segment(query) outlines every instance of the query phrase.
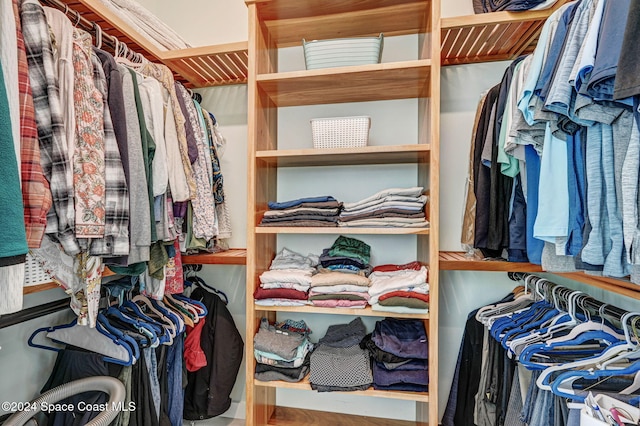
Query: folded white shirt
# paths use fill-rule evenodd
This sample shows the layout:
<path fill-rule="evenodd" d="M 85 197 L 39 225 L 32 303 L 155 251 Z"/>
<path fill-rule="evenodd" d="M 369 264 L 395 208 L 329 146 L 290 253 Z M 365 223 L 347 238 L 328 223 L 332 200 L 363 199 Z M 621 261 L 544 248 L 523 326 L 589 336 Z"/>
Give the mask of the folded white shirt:
<path fill-rule="evenodd" d="M 428 198 L 425 194 L 418 197 L 396 196 L 389 196 L 379 199 L 369 201 L 365 203 L 354 203 L 347 209 L 343 208 L 342 213 L 347 212 L 363 212 L 372 209 L 374 210 L 396 205 L 400 206 L 405 205 L 411 206 L 415 204 L 425 204 Z"/>
<path fill-rule="evenodd" d="M 385 272 L 374 272 L 368 277 L 371 281 L 371 285 L 369 288 L 369 293 L 371 297 L 375 297 L 387 292 L 392 291 L 406 287 L 414 287 L 425 284 L 427 281 L 428 272 L 427 268 L 423 266 L 420 270 L 405 270 Z"/>
<path fill-rule="evenodd" d="M 291 283 L 269 282 L 267 283 L 261 283 L 260 287 L 264 289 L 292 289 L 304 292 L 307 292 L 311 286 L 297 283 Z"/>
<path fill-rule="evenodd" d="M 291 283 L 296 283 L 304 285 L 311 285 L 312 272 L 308 270 L 290 269 L 281 269 L 276 270 L 271 270 L 263 272 L 260 276 L 260 283 L 280 283 L 284 282 Z"/>
<path fill-rule="evenodd" d="M 318 293 L 323 293 L 328 294 L 332 293 L 349 292 L 367 292 L 369 287 L 364 286 L 344 284 L 342 285 L 318 286 L 314 287 L 314 291 Z"/>
<path fill-rule="evenodd" d="M 376 200 L 389 196 L 394 196 L 394 195 L 410 197 L 417 197 L 421 196 L 424 190 L 423 187 L 412 187 L 410 188 L 392 188 L 383 190 L 371 196 L 356 202 L 348 203 L 343 203 L 343 209 L 349 210 L 354 207 Z"/>

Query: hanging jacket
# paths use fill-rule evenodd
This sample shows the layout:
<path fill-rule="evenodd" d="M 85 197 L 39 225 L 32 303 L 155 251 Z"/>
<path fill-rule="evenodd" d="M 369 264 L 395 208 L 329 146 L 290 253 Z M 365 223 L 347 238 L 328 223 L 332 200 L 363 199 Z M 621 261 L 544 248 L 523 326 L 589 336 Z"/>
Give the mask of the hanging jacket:
<path fill-rule="evenodd" d="M 244 349 L 244 343 L 241 336 L 227 307 L 220 297 L 201 288 L 196 288 L 189 298 L 203 302 L 208 311 L 201 337 L 201 347 L 206 356 L 207 365 L 194 372 L 188 372 L 188 383 L 185 390 L 184 411 L 183 419 L 192 420 L 200 420 L 217 416 L 228 410 L 231 404 L 230 394 L 235 383 L 242 360 Z"/>

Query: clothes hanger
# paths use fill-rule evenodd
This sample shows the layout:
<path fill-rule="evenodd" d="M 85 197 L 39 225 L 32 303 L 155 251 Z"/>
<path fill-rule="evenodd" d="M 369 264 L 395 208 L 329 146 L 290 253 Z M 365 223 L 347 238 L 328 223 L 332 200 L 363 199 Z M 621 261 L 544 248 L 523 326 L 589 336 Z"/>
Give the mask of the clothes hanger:
<path fill-rule="evenodd" d="M 147 336 L 150 340 L 150 347 L 157 347 L 159 344 L 159 338 L 156 332 L 153 327 L 149 324 L 139 320 L 131 316 L 127 315 L 120 310 L 114 306 L 111 306 L 105 310 L 104 313 L 107 318 L 113 317 L 119 320 L 132 326 L 136 330 Z"/>
<path fill-rule="evenodd" d="M 173 338 L 168 328 L 164 322 L 160 322 L 159 320 L 152 318 L 142 311 L 141 307 L 130 300 L 126 300 L 120 307 L 125 313 L 130 314 L 138 318 L 153 327 L 160 341 L 160 344 L 172 344 Z"/>
<path fill-rule="evenodd" d="M 197 300 L 192 299 L 180 294 L 176 294 L 171 296 L 178 301 L 181 301 L 193 307 L 198 313 L 200 319 L 204 318 L 208 315 L 208 311 L 205 305 L 201 302 Z"/>
<path fill-rule="evenodd" d="M 120 330 L 109 323 L 108 319 L 105 317 L 103 313 L 99 312 L 96 318 L 97 327 L 98 331 L 102 332 L 103 331 L 115 337 L 120 341 L 128 344 L 132 351 L 133 357 L 134 358 L 133 362 L 135 362 L 140 356 L 138 343 L 132 337 L 125 334 Z"/>
<path fill-rule="evenodd" d="M 142 295 L 138 295 L 132 298 L 131 301 L 134 304 L 141 303 L 149 309 L 149 313 L 155 314 L 158 318 L 160 323 L 164 324 L 171 337 L 169 344 L 173 344 L 173 339 L 176 335 L 176 326 L 171 319 L 167 318 L 164 314 L 154 307 L 148 298 Z"/>
<path fill-rule="evenodd" d="M 185 324 L 183 319 L 181 315 L 165 305 L 160 301 L 153 299 L 148 299 L 151 303 L 156 309 L 164 314 L 168 319 L 172 321 L 177 330 L 177 334 L 184 332 L 185 328 Z"/>
<path fill-rule="evenodd" d="M 101 329 L 101 325 L 94 328 L 77 325 L 77 317 L 71 323 L 57 326 L 39 328 L 32 333 L 28 340 L 28 345 L 32 347 L 59 352 L 60 348 L 34 343 L 35 338 L 43 333 L 54 343 L 70 345 L 103 355 L 103 361 L 124 365 L 132 365 L 134 361 L 133 351 L 128 345 L 117 338 Z"/>
<path fill-rule="evenodd" d="M 165 294 L 163 301 L 167 306 L 171 308 L 176 312 L 181 315 L 186 325 L 193 327 L 200 319 L 195 308 L 183 302 L 181 302 L 175 299 L 168 294 Z"/>
<path fill-rule="evenodd" d="M 96 48 L 100 49 L 102 46 L 102 30 L 100 26 L 94 22 L 92 24 L 95 34 L 95 42 L 94 44 Z"/>
<path fill-rule="evenodd" d="M 196 284 L 200 287 L 208 291 L 217 295 L 222 298 L 225 304 L 229 304 L 228 298 L 224 292 L 220 291 L 209 285 L 201 278 L 197 276 L 193 276 L 185 280 L 185 285 L 187 281 L 192 284 Z"/>

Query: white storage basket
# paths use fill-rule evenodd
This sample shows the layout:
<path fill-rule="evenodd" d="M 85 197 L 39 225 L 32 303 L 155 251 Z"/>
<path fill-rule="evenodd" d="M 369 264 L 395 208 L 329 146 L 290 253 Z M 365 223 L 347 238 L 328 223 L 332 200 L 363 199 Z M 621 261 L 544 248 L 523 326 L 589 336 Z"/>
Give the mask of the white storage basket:
<path fill-rule="evenodd" d="M 311 119 L 312 135 L 314 148 L 320 149 L 333 148 L 354 148 L 367 146 L 371 118 L 367 116 L 357 116 L 355 117 L 344 117 Z"/>
<path fill-rule="evenodd" d="M 307 42 L 303 39 L 306 70 L 347 66 L 374 64 L 380 63 L 383 45 L 383 35 L 382 33 L 377 37 L 342 38 L 340 39 L 318 40 Z"/>
<path fill-rule="evenodd" d="M 48 283 L 53 281 L 53 278 L 49 275 L 35 258 L 29 252 L 26 257 L 25 272 L 25 279 L 24 286 L 31 286 Z"/>

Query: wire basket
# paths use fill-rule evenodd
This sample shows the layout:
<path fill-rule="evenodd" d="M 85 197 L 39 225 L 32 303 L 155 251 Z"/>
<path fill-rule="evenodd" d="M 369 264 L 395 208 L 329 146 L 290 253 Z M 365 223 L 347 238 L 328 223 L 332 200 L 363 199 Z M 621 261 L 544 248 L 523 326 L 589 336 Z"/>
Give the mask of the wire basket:
<path fill-rule="evenodd" d="M 47 273 L 44 269 L 31 253 L 28 253 L 26 257 L 25 272 L 25 279 L 24 286 L 31 286 L 43 284 L 48 283 L 54 281 L 51 275 Z"/>
<path fill-rule="evenodd" d="M 314 148 L 318 149 L 337 148 L 354 148 L 367 146 L 371 118 L 367 116 L 357 116 L 355 117 L 344 117 L 311 119 L 312 136 Z"/>

